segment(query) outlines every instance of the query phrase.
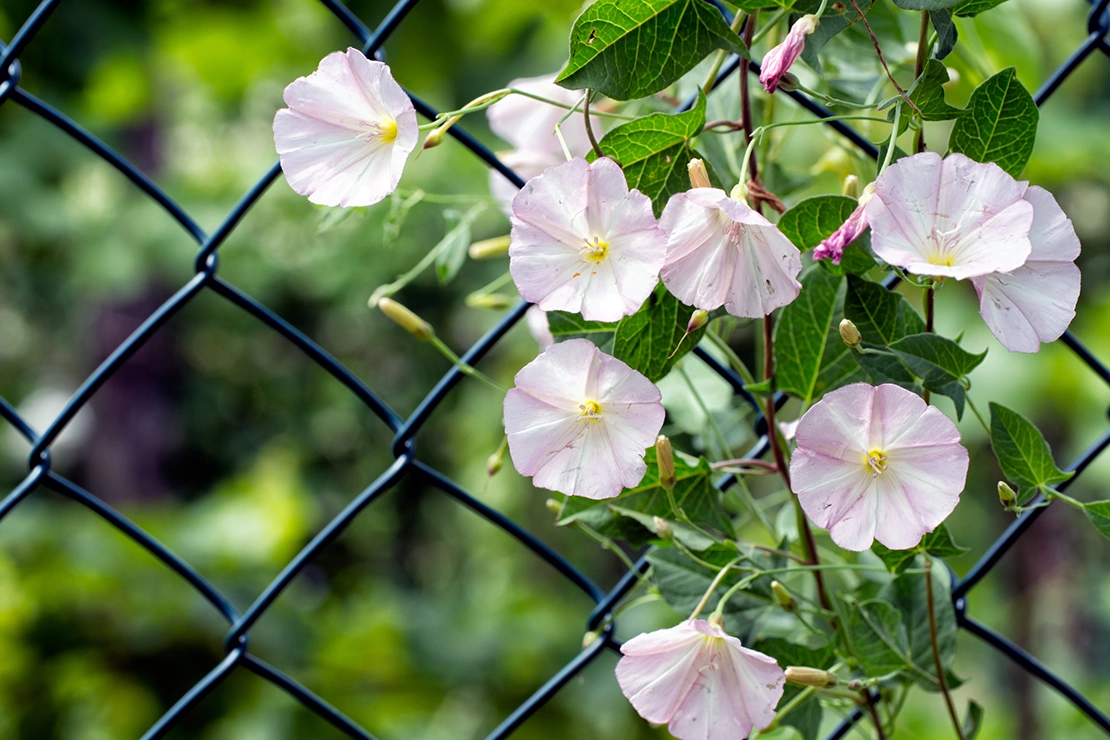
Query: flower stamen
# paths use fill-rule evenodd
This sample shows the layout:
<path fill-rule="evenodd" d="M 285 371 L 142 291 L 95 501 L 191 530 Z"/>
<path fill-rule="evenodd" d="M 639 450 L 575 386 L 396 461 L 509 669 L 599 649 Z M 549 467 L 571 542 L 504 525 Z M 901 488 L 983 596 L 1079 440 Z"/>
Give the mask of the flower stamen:
<path fill-rule="evenodd" d="M 601 406 L 595 400 L 588 400 L 579 406 L 581 412 L 577 419 L 579 421 L 584 421 L 588 424 L 595 421 L 601 422 Z"/>
<path fill-rule="evenodd" d="M 599 264 L 607 258 L 608 247 L 608 243 L 596 236 L 591 240 L 585 240 L 585 245 L 581 251 L 581 253 L 584 259 L 595 264 Z"/>
<path fill-rule="evenodd" d="M 888 457 L 883 451 L 876 449 L 872 449 L 867 455 L 865 464 L 871 471 L 873 478 L 877 477 L 887 469 L 887 463 Z"/>

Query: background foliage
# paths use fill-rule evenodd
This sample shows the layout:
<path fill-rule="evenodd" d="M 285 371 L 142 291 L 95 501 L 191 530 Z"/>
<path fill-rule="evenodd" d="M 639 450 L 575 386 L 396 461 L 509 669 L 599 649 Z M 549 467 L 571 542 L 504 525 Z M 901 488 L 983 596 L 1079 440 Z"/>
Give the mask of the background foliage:
<path fill-rule="evenodd" d="M 192 304 L 115 376 L 55 447 L 55 467 L 128 514 L 205 573 L 241 606 L 247 604 L 316 529 L 390 462 L 387 433 L 340 386 L 262 326 L 209 295 Z M 252 648 L 383 738 L 479 738 L 579 648 L 586 598 L 486 523 L 406 479 L 323 554 L 252 631 Z M 330 14 L 310 0 L 89 2 L 65 4 L 22 57 L 26 89 L 65 110 L 151 174 L 205 226 L 211 226 L 275 159 L 270 124 L 284 85 L 351 40 Z M 88 512 L 41 490 L 0 525 L 0 740 L 135 738 L 221 657 L 222 624 L 195 592 Z M 192 270 L 192 247 L 178 227 L 112 169 L 24 110 L 4 105 L 0 119 L 0 390 L 35 424 L 55 413 L 78 382 Z M 297 324 L 406 413 L 447 367 L 440 356 L 365 308 L 370 291 L 407 269 L 449 229 L 444 212 L 485 196 L 486 169 L 458 147 L 446 144 L 409 164 L 401 198 L 342 218 L 315 208 L 278 181 L 221 251 L 221 274 Z M 1110 586 L 1106 543 L 1072 511 L 1053 506 L 977 593 L 972 612 L 1045 660 L 1102 706 L 1110 705 Z M 580 6 L 575 1 L 429 0 L 419 6 L 386 50 L 397 79 L 440 107 L 452 108 L 515 77 L 556 71 L 566 59 L 565 36 Z M 1083 240 L 1084 292 L 1073 329 L 1098 354 L 1109 355 L 1106 242 L 1110 239 L 1110 140 L 1106 139 L 1108 65 L 1099 58 L 1079 70 L 1044 111 L 1026 176 L 1055 192 Z M 1105 389 L 1067 350 L 1054 344 L 1035 356 L 1008 355 L 978 320 L 971 291 L 944 291 L 938 328 L 989 352 L 976 376 L 977 397 L 1003 402 L 1037 421 L 1061 462 L 1076 454 L 1105 427 Z M 546 540 L 606 585 L 622 570 L 618 561 L 568 530 L 552 527 L 545 497 L 508 467 L 486 486 L 485 459 L 501 440 L 500 411 L 487 388 L 472 383 L 449 398 L 418 439 L 423 457 Z M 1084 37 L 1086 7 L 1077 0 L 1011 0 L 1003 10 L 955 22 L 965 42 L 945 63 L 959 75 L 947 102 L 964 108 L 976 83 L 1009 65 L 1030 90 Z M 965 688 L 987 706 L 983 738 L 1097 737 L 1071 708 L 974 642 L 961 637 L 955 672 L 976 676 Z M 171 737 L 212 739 L 331 737 L 335 732 L 263 682 L 238 673 L 199 706 Z M 600 660 L 518 732 L 521 738 L 666 738 L 637 719 L 616 690 L 611 656 Z M 817 126 L 769 133 L 767 186 L 792 204 L 854 172 L 869 180 L 874 168 Z M 431 273 L 401 293 L 456 349 L 470 345 L 497 314 L 461 307 L 466 294 L 499 275 L 502 263 L 465 263 L 456 280 L 441 288 Z M 964 504 L 947 525 L 971 554 L 949 559 L 959 571 L 1009 523 L 993 492 L 998 475 L 981 429 L 966 416 L 961 425 L 973 462 Z M 836 37 L 823 50 L 824 71 L 845 91 L 871 84 L 874 62 Z M 728 394 L 691 359 L 683 365 L 705 395 L 717 425 L 738 445 L 747 427 Z M 696 446 L 712 445 L 705 418 L 673 375 L 662 382 L 675 428 Z M 871 17 L 889 60 L 905 64 L 917 29 L 902 29 L 881 1 Z M 909 737 L 948 737 L 946 720 L 926 693 L 902 717 Z M 503 380 L 537 351 L 520 327 L 483 367 Z M 0 482 L 6 492 L 21 478 L 28 446 L 4 430 Z M 1104 498 L 1110 462 L 1104 459 L 1070 491 L 1080 499 Z M 624 618 L 624 636 L 679 618 L 663 605 Z M 697 144 L 717 168 L 739 169 L 728 138 L 706 137 Z M 6 0 L 0 8 L 0 38 L 9 38 L 36 3 Z M 498 209 L 488 208 L 471 226 L 475 240 L 508 232 Z M 708 99 L 708 119 L 728 117 L 734 89 Z M 368 21 L 384 12 L 375 2 L 350 3 Z M 417 186 L 429 194 L 404 215 L 402 204 Z M 699 67 L 674 92 L 686 92 L 705 77 Z M 465 124 L 495 143 L 476 116 Z"/>

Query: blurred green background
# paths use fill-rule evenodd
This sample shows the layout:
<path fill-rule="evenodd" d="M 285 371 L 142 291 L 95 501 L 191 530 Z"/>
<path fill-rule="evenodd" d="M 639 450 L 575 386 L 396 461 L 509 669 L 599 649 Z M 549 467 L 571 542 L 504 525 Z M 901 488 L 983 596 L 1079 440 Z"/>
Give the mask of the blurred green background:
<path fill-rule="evenodd" d="M 209 292 L 179 314 L 109 381 L 54 446 L 54 467 L 118 508 L 195 566 L 243 609 L 310 537 L 391 462 L 388 431 L 352 395 L 275 333 Z M 303 573 L 251 632 L 251 650 L 315 691 L 384 740 L 464 740 L 481 737 L 578 651 L 590 601 L 504 533 L 440 494 L 406 479 L 371 507 Z M 88 0 L 63 4 L 22 57 L 24 88 L 73 116 L 152 176 L 209 231 L 275 160 L 270 124 L 286 83 L 313 70 L 323 54 L 353 42 L 341 24 L 312 0 Z M 100 740 L 136 738 L 222 657 L 223 621 L 184 582 L 85 508 L 40 489 L 0 523 L 0 740 Z M 10 103 L 0 106 L 0 392 L 41 430 L 88 373 L 191 274 L 195 246 L 181 229 L 117 172 L 43 121 Z M 452 142 L 411 161 L 401 188 L 434 194 L 403 215 L 391 201 L 337 218 L 292 193 L 279 178 L 221 249 L 220 274 L 316 339 L 404 415 L 449 366 L 365 305 L 372 290 L 408 269 L 445 234 L 445 210 L 487 200 L 486 168 Z M 1057 506 L 1045 514 L 971 599 L 970 612 L 1046 661 L 1103 707 L 1110 707 L 1110 549 L 1074 510 Z M 385 47 L 396 78 L 436 106 L 451 109 L 514 78 L 557 70 L 580 0 L 426 0 Z M 1082 237 L 1084 289 L 1074 330 L 1097 354 L 1110 359 L 1107 244 L 1110 239 L 1110 60 L 1096 54 L 1045 107 L 1029 179 L 1054 191 Z M 990 354 L 974 379 L 977 404 L 998 400 L 1035 418 L 1063 463 L 1072 459 L 1105 430 L 1108 389 L 1062 345 L 1049 346 L 1036 356 L 1009 355 L 982 326 L 969 285 L 953 285 L 937 301 L 940 330 Z M 623 572 L 618 560 L 575 532 L 555 530 L 542 493 L 507 467 L 487 484 L 484 460 L 501 442 L 500 399 L 481 384 L 465 383 L 437 411 L 417 439 L 419 456 L 544 539 L 606 588 Z M 1078 0 L 1016 0 L 959 27 L 965 49 L 947 61 L 960 77 L 948 97 L 961 105 L 984 74 L 1012 64 L 1031 90 L 1086 37 L 1085 5 Z M 1070 705 L 964 634 L 956 671 L 970 679 L 956 694 L 986 705 L 985 739 L 1101 736 Z M 270 684 L 239 670 L 189 714 L 170 738 L 286 740 L 342 736 Z M 606 654 L 513 736 L 528 738 L 668 738 L 638 719 L 618 691 Z M 874 171 L 826 130 L 783 128 L 769 139 L 767 184 L 790 203 L 810 193 L 837 191 L 844 174 Z M 498 313 L 463 307 L 464 296 L 505 272 L 497 261 L 469 264 L 446 286 L 429 273 L 398 294 L 460 351 L 497 320 Z M 996 467 L 981 430 L 970 415 L 960 425 L 974 454 L 969 486 L 949 528 L 972 552 L 951 564 L 962 573 L 1011 520 L 995 501 Z M 914 695 L 898 737 L 947 738 L 952 733 L 936 695 Z M 536 344 L 520 325 L 482 366 L 504 383 L 536 353 Z M 704 420 L 674 382 L 667 392 L 673 428 L 687 451 L 702 445 Z M 746 418 L 724 390 L 690 364 L 711 408 L 741 451 Z M 825 71 L 847 90 L 876 69 L 845 41 L 831 45 Z M 6 428 L 0 435 L 0 488 L 5 494 L 25 475 L 28 444 Z M 882 28 L 885 52 L 895 65 L 912 64 L 915 18 Z M 1103 458 L 1071 490 L 1080 499 L 1109 498 L 1110 458 Z M 652 605 L 622 619 L 623 636 L 678 621 L 668 607 Z M 36 2 L 2 0 L 0 38 L 9 39 Z M 474 239 L 507 234 L 505 219 L 491 206 L 473 228 Z M 734 83 L 717 97 L 709 118 L 736 117 Z M 722 162 L 736 159 L 734 137 L 698 144 Z M 387 12 L 386 4 L 360 1 L 351 5 L 371 26 Z M 501 149 L 477 115 L 467 126 Z M 752 328 L 740 328 L 738 348 L 750 353 Z M 776 97 L 776 117 L 801 114 Z"/>

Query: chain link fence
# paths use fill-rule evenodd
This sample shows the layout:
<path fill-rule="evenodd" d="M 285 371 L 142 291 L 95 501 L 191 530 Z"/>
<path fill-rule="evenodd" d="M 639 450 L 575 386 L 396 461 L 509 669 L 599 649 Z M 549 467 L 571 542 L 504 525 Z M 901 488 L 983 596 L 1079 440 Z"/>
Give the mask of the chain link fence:
<path fill-rule="evenodd" d="M 226 657 L 174 704 L 141 738 L 155 740 L 168 734 L 192 707 L 236 670 L 248 670 L 273 684 L 351 738 L 374 740 L 374 736 L 314 693 L 250 652 L 250 629 L 314 557 L 340 535 L 350 522 L 404 476 L 413 476 L 507 532 L 589 596 L 596 605 L 584 621 L 587 632 L 603 627 L 599 638 L 556 673 L 487 735 L 487 740 L 507 738 L 577 674 L 606 650 L 619 651 L 613 609 L 637 582 L 637 572 L 628 571 L 609 591 L 601 588 L 553 550 L 505 516 L 475 498 L 443 474 L 419 460 L 413 437 L 464 376 L 456 366 L 442 377 L 408 418 L 402 418 L 360 378 L 284 319 L 219 276 L 219 248 L 282 170 L 276 162 L 232 209 L 211 235 L 151 179 L 71 118 L 19 87 L 22 69 L 18 58 L 62 1 L 44 0 L 8 43 L 0 42 L 0 105 L 18 105 L 61 130 L 114 167 L 173 218 L 198 245 L 194 276 L 153 313 L 84 381 L 45 430 L 35 430 L 0 396 L 0 416 L 31 445 L 26 478 L 0 501 L 0 520 L 39 489 L 49 489 L 88 508 L 175 572 L 205 598 L 230 625 L 224 641 Z M 347 388 L 393 433 L 393 463 L 363 490 L 306 545 L 246 610 L 240 611 L 197 570 L 104 501 L 51 469 L 51 445 L 93 396 L 173 316 L 207 289 L 277 332 Z M 1045 510 L 1042 506 L 1026 512 L 1007 529 L 962 579 L 954 582 L 952 596 L 959 626 L 988 644 L 1066 698 L 1109 736 L 1110 717 L 1022 648 L 968 615 L 970 593 Z M 1110 0 L 1099 0 L 1092 5 L 1087 24 L 1088 37 L 1036 92 L 1035 99 L 1039 107 L 1096 51 L 1110 58 Z M 336 0 L 319 1 L 356 36 L 367 56 L 383 58 L 382 47 L 420 0 L 400 0 L 374 30 Z M 738 376 L 699 348 L 695 354 L 722 376 L 755 412 L 759 443 L 744 456 L 759 457 L 768 451 L 765 420 Z M 521 302 L 462 356 L 465 363 L 475 365 L 523 316 L 529 305 Z M 457 125 L 449 133 L 463 146 L 520 187 L 524 182 L 489 150 Z M 1110 445 L 1110 427 L 1067 468 L 1076 474 L 1058 487 L 1063 491 Z M 1061 340 L 1109 387 L 1110 370 L 1068 331 Z M 735 74 L 759 74 L 758 65 L 732 57 L 719 73 L 714 87 Z M 872 159 L 878 155 L 875 147 L 840 121 L 827 123 Z M 829 118 L 830 111 L 796 90 L 787 94 L 816 117 Z M 856 709 L 827 738 L 843 738 L 864 713 Z M 412 95 L 418 114 L 433 120 L 437 111 Z M 727 475 L 716 484 L 723 489 L 733 480 Z M 636 568 L 647 569 L 642 558 Z"/>

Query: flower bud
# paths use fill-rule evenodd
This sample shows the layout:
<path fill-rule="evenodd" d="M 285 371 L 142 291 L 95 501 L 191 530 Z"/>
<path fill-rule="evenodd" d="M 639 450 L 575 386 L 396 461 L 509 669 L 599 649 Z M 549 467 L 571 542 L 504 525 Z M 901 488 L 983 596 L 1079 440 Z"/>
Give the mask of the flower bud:
<path fill-rule="evenodd" d="M 1005 510 L 1010 511 L 1014 509 L 1017 503 L 1017 497 L 1015 492 L 1005 481 L 999 481 L 997 488 L 1000 502 Z"/>
<path fill-rule="evenodd" d="M 687 334 L 692 333 L 705 326 L 709 318 L 709 312 L 702 309 L 697 309 L 692 313 L 686 329 Z"/>
<path fill-rule="evenodd" d="M 660 485 L 667 491 L 673 491 L 674 487 L 677 482 L 673 451 L 670 441 L 665 435 L 659 435 L 656 441 L 656 459 L 658 467 Z"/>
<path fill-rule="evenodd" d="M 785 611 L 790 612 L 794 612 L 797 607 L 796 601 L 786 588 L 776 580 L 771 582 L 771 590 L 776 600 Z"/>
<path fill-rule="evenodd" d="M 859 691 L 863 689 L 863 682 L 859 679 L 853 679 L 846 684 L 846 685 L 849 690 L 855 691 Z"/>
<path fill-rule="evenodd" d="M 673 540 L 674 534 L 671 524 L 666 520 L 657 516 L 653 516 L 653 525 L 656 535 L 661 539 L 667 541 Z"/>
<path fill-rule="evenodd" d="M 600 633 L 596 631 L 590 631 L 585 633 L 582 644 L 582 650 L 585 650 L 595 643 L 600 636 Z"/>
<path fill-rule="evenodd" d="M 488 259 L 501 256 L 507 253 L 510 243 L 510 237 L 507 235 L 498 237 L 472 243 L 469 247 L 468 253 L 470 258 L 477 260 Z"/>
<path fill-rule="evenodd" d="M 711 188 L 712 186 L 703 160 L 695 158 L 690 161 L 688 165 L 688 172 L 691 185 L 692 188 Z"/>
<path fill-rule="evenodd" d="M 447 129 L 442 127 L 431 130 L 426 137 L 422 146 L 422 150 L 425 150 L 439 146 L 441 144 Z"/>
<path fill-rule="evenodd" d="M 431 325 L 405 306 L 389 298 L 381 298 L 378 302 L 378 308 L 389 318 L 421 341 L 426 341 L 434 335 L 434 331 Z"/>
<path fill-rule="evenodd" d="M 723 629 L 724 626 L 723 615 L 714 612 L 707 620 L 710 625 L 718 629 Z"/>
<path fill-rule="evenodd" d="M 837 675 L 828 671 L 809 667 L 790 666 L 785 669 L 786 680 L 792 683 L 821 688 L 828 688 L 835 687 L 838 683 Z"/>
<path fill-rule="evenodd" d="M 487 458 L 486 468 L 488 476 L 492 477 L 498 473 L 502 467 L 503 461 L 503 455 L 500 451 L 492 454 Z"/>
<path fill-rule="evenodd" d="M 507 308 L 513 304 L 513 298 L 502 294 L 471 293 L 465 300 L 465 304 L 470 307 L 477 308 L 493 309 L 498 310 Z"/>
<path fill-rule="evenodd" d="M 561 512 L 563 508 L 563 504 L 557 500 L 552 498 L 548 498 L 545 502 L 545 505 L 548 510 L 557 515 Z"/>
<path fill-rule="evenodd" d="M 857 176 L 853 174 L 850 174 L 846 176 L 842 186 L 842 194 L 849 197 L 858 198 L 860 190 L 859 180 Z"/>
<path fill-rule="evenodd" d="M 788 92 L 796 90 L 800 84 L 800 80 L 793 74 L 789 72 L 785 72 L 779 79 L 778 84 L 778 88 L 782 89 Z"/>
<path fill-rule="evenodd" d="M 862 337 L 858 329 L 854 323 L 847 319 L 843 319 L 839 325 L 839 331 L 845 344 L 851 347 L 858 347 L 862 341 Z"/>

